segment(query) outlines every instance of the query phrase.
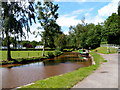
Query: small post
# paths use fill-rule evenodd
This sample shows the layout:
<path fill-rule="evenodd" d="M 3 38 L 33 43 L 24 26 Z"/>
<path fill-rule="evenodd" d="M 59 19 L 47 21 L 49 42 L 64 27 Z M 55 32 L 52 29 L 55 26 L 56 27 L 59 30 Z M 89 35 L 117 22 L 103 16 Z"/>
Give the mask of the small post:
<path fill-rule="evenodd" d="M 108 48 L 108 53 L 110 53 L 110 48 L 108 44 L 107 50 Z"/>

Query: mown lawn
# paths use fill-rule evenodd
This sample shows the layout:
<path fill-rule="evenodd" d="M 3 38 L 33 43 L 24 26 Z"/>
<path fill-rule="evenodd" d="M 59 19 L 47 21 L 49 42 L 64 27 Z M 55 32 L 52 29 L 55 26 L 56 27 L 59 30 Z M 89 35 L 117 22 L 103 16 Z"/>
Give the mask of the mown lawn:
<path fill-rule="evenodd" d="M 108 52 L 108 47 L 99 47 L 97 48 L 93 50 L 91 50 L 99 53 L 108 54 L 117 53 L 117 48 L 111 48 L 110 46 L 109 50 L 110 48 L 110 52 Z"/>
<path fill-rule="evenodd" d="M 42 55 L 42 51 L 11 51 L 11 56 L 13 59 L 22 58 L 28 58 L 37 57 L 41 57 Z M 1 61 L 2 60 L 6 60 L 7 58 L 7 51 L 0 51 L 0 52 L 2 55 Z M 48 52 L 55 52 L 53 51 L 45 51 L 45 54 L 46 56 Z"/>
<path fill-rule="evenodd" d="M 19 88 L 20 90 L 26 88 L 25 90 L 28 88 L 28 89 L 33 88 L 70 88 L 72 87 L 77 83 L 82 80 L 89 75 L 100 66 L 100 65 L 104 60 L 99 54 L 92 52 L 89 53 L 93 56 L 94 60 L 96 63 L 95 65 L 90 65 L 92 66 L 80 68 L 72 72 L 71 72 L 57 76 L 51 77 L 43 80 L 39 80 L 33 83 L 36 83 L 28 86 L 24 86 L 21 88 Z"/>

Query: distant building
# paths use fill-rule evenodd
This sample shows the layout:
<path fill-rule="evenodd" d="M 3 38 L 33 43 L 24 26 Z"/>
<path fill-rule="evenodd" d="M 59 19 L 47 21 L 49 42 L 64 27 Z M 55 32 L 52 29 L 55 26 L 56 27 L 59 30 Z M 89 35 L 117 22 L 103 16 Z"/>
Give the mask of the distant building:
<path fill-rule="evenodd" d="M 25 49 L 27 48 L 22 46 L 24 45 L 17 44 L 15 48 L 13 44 L 10 44 L 10 48 L 13 49 L 13 48 L 20 49 Z M 0 49 L 7 49 L 7 46 L 1 46 Z"/>
<path fill-rule="evenodd" d="M 36 46 L 35 49 L 41 49 L 45 46 L 42 45 L 38 45 L 40 46 Z"/>
<path fill-rule="evenodd" d="M 7 49 L 7 46 L 1 46 L 0 49 Z"/>
<path fill-rule="evenodd" d="M 17 44 L 16 47 L 18 49 L 22 49 L 23 47 L 23 45 Z"/>
<path fill-rule="evenodd" d="M 13 48 L 13 44 L 10 44 L 10 48 Z"/>

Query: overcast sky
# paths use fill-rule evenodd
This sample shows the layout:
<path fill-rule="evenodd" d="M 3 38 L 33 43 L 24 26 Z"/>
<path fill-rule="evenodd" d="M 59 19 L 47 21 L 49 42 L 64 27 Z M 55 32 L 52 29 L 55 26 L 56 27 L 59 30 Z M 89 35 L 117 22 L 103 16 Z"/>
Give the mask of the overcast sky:
<path fill-rule="evenodd" d="M 54 4 L 58 4 L 59 8 L 58 10 L 59 16 L 58 20 L 57 18 L 57 23 L 61 26 L 62 30 L 65 34 L 68 34 L 69 28 L 69 26 L 74 26 L 78 24 L 79 23 L 81 23 L 81 20 L 84 16 L 85 18 L 85 22 L 87 23 L 91 23 L 98 24 L 98 22 L 100 23 L 104 21 L 109 16 L 113 13 L 117 13 L 118 3 L 119 0 L 53 0 L 55 1 Z M 35 36 L 30 34 L 28 40 L 33 41 L 33 40 L 40 41 L 41 39 L 41 38 L 39 35 L 36 39 Z M 31 30 L 32 32 L 36 30 L 39 25 L 39 23 L 38 23 L 31 25 Z M 38 30 L 41 31 L 43 30 Z"/>

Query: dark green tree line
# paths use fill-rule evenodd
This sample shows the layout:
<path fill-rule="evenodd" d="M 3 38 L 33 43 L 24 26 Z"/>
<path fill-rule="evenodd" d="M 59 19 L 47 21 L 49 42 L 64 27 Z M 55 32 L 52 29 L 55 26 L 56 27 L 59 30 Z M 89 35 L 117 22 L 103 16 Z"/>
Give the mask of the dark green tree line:
<path fill-rule="evenodd" d="M 120 29 L 118 23 L 119 18 L 118 14 L 114 13 L 106 19 L 104 23 L 104 27 L 105 29 L 103 33 L 104 33 L 104 37 L 106 37 L 107 43 L 110 44 L 119 44 L 120 46 Z"/>
<path fill-rule="evenodd" d="M 79 24 L 73 27 L 72 25 L 70 28 L 69 35 L 67 37 L 68 41 L 67 42 L 67 46 L 73 47 L 77 49 L 80 48 L 90 48 L 88 47 L 94 48 L 99 47 L 102 42 L 106 42 L 108 44 L 116 44 L 120 45 L 120 30 L 119 25 L 120 27 L 119 23 L 120 23 L 119 17 L 120 18 L 119 14 L 119 10 L 120 8 L 118 8 L 118 14 L 114 13 L 106 19 L 103 23 L 99 24 L 96 25 L 91 23 L 92 24 Z"/>

